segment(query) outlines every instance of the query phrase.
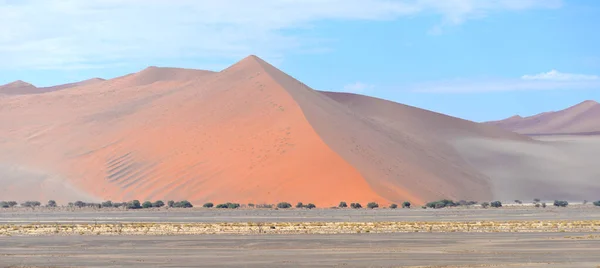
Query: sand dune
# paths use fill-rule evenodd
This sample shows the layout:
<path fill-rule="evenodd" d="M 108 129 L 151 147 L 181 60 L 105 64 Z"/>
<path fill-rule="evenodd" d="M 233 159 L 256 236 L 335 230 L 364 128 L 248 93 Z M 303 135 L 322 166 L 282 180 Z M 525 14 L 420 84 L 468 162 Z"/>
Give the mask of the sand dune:
<path fill-rule="evenodd" d="M 534 135 L 563 134 L 596 134 L 600 133 L 600 104 L 594 101 L 588 100 L 576 105 L 560 111 L 552 112 L 546 112 L 528 117 L 514 116 L 504 120 L 487 122 L 485 124 L 495 125 L 505 129 L 520 133 Z"/>
<path fill-rule="evenodd" d="M 51 92 L 80 86 L 93 85 L 105 81 L 104 79 L 98 78 L 94 78 L 83 81 L 48 87 L 37 87 L 33 85 L 26 82 L 20 80 L 1 86 L 0 87 L 0 95 L 18 95 L 35 94 L 39 94 Z"/>
<path fill-rule="evenodd" d="M 0 167 L 26 167 L 36 173 L 3 169 L 7 189 L 18 189 L 3 192 L 3 199 L 19 199 L 27 186 L 36 187 L 38 196 L 66 202 L 83 195 L 102 200 L 188 199 L 194 203 L 235 201 L 241 203 L 312 202 L 321 207 L 335 205 L 341 201 L 365 203 L 375 201 L 385 204 L 409 200 L 416 204 L 442 198 L 486 200 L 506 196 L 505 185 L 497 182 L 505 177 L 494 173 L 488 163 L 474 164 L 480 155 L 491 158 L 506 155 L 489 144 L 504 143 L 538 146 L 541 142 L 509 131 L 379 99 L 356 95 L 315 91 L 255 56 L 250 56 L 220 72 L 171 68 L 150 67 L 137 73 L 107 80 L 68 86 L 43 94 L 20 94 L 0 99 Z M 53 191 L 45 191 L 39 181 L 55 181 Z M 539 191 L 549 195 L 561 190 L 551 185 Z M 514 187 L 540 179 L 536 177 L 514 183 Z M 527 168 L 534 173 L 543 161 Z M 65 194 L 55 194 L 61 186 Z M 481 145 L 474 141 L 489 141 Z"/>

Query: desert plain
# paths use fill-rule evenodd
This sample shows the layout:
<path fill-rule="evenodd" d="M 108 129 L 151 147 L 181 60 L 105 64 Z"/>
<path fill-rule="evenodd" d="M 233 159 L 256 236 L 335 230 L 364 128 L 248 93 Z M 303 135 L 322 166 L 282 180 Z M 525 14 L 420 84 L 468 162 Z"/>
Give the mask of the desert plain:
<path fill-rule="evenodd" d="M 575 204 L 565 208 L 553 207 L 539 208 L 529 205 L 506 205 L 501 208 L 460 207 L 437 209 L 391 209 L 387 208 L 369 209 L 210 209 L 202 208 L 180 209 L 166 208 L 143 210 L 114 210 L 65 208 L 7 209 L 0 210 L 0 266 L 5 267 L 414 267 L 597 267 L 600 263 L 600 256 L 596 254 L 600 247 L 600 208 L 590 205 Z"/>

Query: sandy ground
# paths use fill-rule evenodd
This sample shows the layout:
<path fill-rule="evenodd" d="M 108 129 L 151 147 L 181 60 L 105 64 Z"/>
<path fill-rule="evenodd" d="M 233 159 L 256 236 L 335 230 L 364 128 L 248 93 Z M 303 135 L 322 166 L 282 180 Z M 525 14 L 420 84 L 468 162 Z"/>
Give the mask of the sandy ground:
<path fill-rule="evenodd" d="M 202 236 L 123 236 L 119 237 L 97 236 L 25 237 L 0 237 L 0 265 L 10 267 L 411 267 L 415 268 L 434 267 L 541 267 L 560 268 L 595 267 L 600 265 L 600 236 L 586 233 L 552 234 L 544 233 L 446 234 L 407 233 L 403 234 L 366 234 L 289 236 L 285 235 L 261 236 L 232 236 L 228 235 Z"/>

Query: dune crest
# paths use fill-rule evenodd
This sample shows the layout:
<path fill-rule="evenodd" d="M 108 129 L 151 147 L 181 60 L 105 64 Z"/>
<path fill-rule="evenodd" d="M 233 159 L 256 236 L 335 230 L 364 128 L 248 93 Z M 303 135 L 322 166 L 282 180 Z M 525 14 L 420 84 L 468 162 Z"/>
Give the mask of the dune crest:
<path fill-rule="evenodd" d="M 486 122 L 486 124 L 495 125 L 499 127 L 519 133 L 531 135 L 554 135 L 577 134 L 596 134 L 600 133 L 600 104 L 592 100 L 587 100 L 578 104 L 559 111 L 546 112 L 531 116 L 518 118 L 513 117 L 503 120 Z"/>

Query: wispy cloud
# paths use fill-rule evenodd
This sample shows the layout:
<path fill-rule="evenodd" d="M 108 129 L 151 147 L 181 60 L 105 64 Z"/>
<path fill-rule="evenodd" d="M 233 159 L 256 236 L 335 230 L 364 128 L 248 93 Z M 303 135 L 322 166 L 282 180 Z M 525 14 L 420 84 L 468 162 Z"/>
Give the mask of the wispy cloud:
<path fill-rule="evenodd" d="M 197 58 L 226 59 L 238 59 L 249 54 L 257 54 L 268 59 L 279 59 L 291 51 L 323 51 L 327 50 L 320 41 L 301 29 L 309 29 L 317 22 L 327 20 L 394 20 L 406 16 L 431 13 L 439 15 L 444 25 L 458 25 L 468 20 L 482 17 L 495 12 L 560 7 L 560 0 L 337 0 L 264 0 L 257 2 L 242 0 L 217 1 L 211 0 L 180 0 L 176 1 L 156 0 L 19 0 L 0 0 L 0 34 L 0 69 L 32 69 L 92 68 L 135 61 L 168 60 Z M 293 34 L 286 30 L 294 30 Z"/>
<path fill-rule="evenodd" d="M 521 78 L 525 80 L 540 80 L 563 81 L 567 81 L 588 80 L 595 80 L 599 79 L 599 76 L 595 75 L 578 74 L 568 73 L 562 73 L 554 69 L 548 72 L 531 75 L 523 75 Z"/>
<path fill-rule="evenodd" d="M 600 77 L 596 75 L 567 73 L 562 73 L 552 69 L 551 71 L 532 75 L 524 75 L 517 79 L 490 79 L 478 80 L 458 79 L 447 81 L 441 81 L 417 84 L 410 86 L 410 90 L 414 92 L 431 93 L 474 93 L 489 92 L 512 91 L 550 90 L 587 89 L 600 89 Z"/>
<path fill-rule="evenodd" d="M 374 87 L 374 85 L 362 83 L 363 82 L 357 82 L 349 84 L 348 84 L 344 86 L 342 91 L 344 92 L 355 93 L 364 93 L 373 89 Z"/>

